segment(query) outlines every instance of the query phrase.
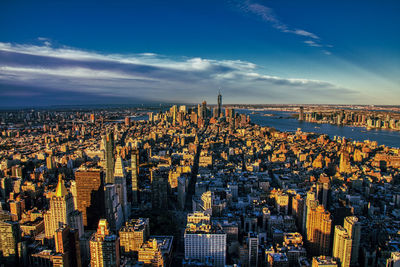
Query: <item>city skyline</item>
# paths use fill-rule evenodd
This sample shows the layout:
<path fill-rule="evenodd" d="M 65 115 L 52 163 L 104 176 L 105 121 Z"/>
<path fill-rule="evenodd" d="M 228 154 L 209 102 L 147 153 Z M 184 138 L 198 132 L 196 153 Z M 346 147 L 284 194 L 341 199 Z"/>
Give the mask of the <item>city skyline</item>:
<path fill-rule="evenodd" d="M 400 5 L 397 1 L 386 1 L 379 3 L 372 1 L 341 3 L 330 1 L 319 2 L 314 0 L 277 2 L 259 1 L 205 1 L 188 3 L 175 0 L 166 4 L 161 1 L 102 3 L 70 1 L 54 3 L 45 1 L 38 3 L 4 1 L 1 5 L 0 32 L 0 106 L 31 106 L 104 104 L 155 103 L 163 102 L 192 103 L 201 102 L 204 98 L 214 100 L 221 86 L 225 104 L 243 103 L 248 104 L 364 104 L 391 105 L 399 103 L 400 51 L 399 19 L 397 15 Z"/>

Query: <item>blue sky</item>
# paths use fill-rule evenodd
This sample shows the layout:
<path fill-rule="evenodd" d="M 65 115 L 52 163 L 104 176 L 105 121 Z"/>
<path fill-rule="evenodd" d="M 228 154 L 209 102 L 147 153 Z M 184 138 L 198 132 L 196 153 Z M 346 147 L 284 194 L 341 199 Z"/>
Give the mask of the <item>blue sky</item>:
<path fill-rule="evenodd" d="M 17 105 L 89 104 L 101 103 L 184 102 L 199 102 L 205 98 L 209 103 L 215 103 L 218 88 L 222 88 L 225 103 L 328 103 L 359 104 L 400 104 L 400 10 L 400 1 L 392 0 L 371 1 L 297 0 L 243 1 L 228 0 L 174 1 L 18 1 L 5 0 L 0 2 L 0 105 L 8 106 Z"/>

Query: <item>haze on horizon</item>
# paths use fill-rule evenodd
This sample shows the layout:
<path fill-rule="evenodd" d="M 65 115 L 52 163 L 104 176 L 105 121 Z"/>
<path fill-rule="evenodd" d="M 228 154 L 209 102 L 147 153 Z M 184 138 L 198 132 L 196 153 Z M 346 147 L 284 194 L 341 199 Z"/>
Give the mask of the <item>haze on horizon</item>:
<path fill-rule="evenodd" d="M 371 1 L 348 1 L 340 2 L 332 0 L 241 1 L 233 0 L 210 1 L 117 1 L 113 3 L 102 1 L 74 1 L 1 1 L 0 6 L 0 106 L 27 106 L 97 104 L 102 103 L 116 104 L 166 102 L 199 102 L 204 99 L 214 105 L 220 87 L 226 104 L 240 103 L 247 104 L 302 104 L 361 104 L 394 105 L 400 102 L 400 2 L 395 0 Z"/>

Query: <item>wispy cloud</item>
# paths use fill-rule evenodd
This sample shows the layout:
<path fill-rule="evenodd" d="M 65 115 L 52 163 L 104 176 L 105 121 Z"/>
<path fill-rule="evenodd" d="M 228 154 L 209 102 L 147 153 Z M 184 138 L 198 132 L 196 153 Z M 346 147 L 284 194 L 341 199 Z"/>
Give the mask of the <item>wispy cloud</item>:
<path fill-rule="evenodd" d="M 303 42 L 309 46 L 314 47 L 322 47 L 322 45 L 318 43 L 314 42 L 316 41 L 311 40 L 307 40 Z"/>
<path fill-rule="evenodd" d="M 293 28 L 288 25 L 279 19 L 275 13 L 274 13 L 273 9 L 265 5 L 253 2 L 249 0 L 244 1 L 236 2 L 234 3 L 244 12 L 254 14 L 256 15 L 264 21 L 269 23 L 272 27 L 284 33 L 288 33 L 303 37 L 311 39 L 303 42 L 309 46 L 316 47 L 332 47 L 332 45 L 325 45 L 321 44 L 321 38 L 316 34 L 306 30 L 297 28 Z"/>
<path fill-rule="evenodd" d="M 238 60 L 219 60 L 200 58 L 190 58 L 182 57 L 178 59 L 152 53 L 126 54 L 106 54 L 63 46 L 55 47 L 44 45 L 17 44 L 5 43 L 0 43 L 0 92 L 9 95 L 22 95 L 33 94 L 39 98 L 51 94 L 67 95 L 73 101 L 73 96 L 80 101 L 86 97 L 94 96 L 106 99 L 110 96 L 128 100 L 138 98 L 153 101 L 183 101 L 196 102 L 205 98 L 214 97 L 218 88 L 222 86 L 226 95 L 224 99 L 230 102 L 264 103 L 263 97 L 268 97 L 268 102 L 308 102 L 312 99 L 317 102 L 335 99 L 340 103 L 347 99 L 347 95 L 358 93 L 325 81 L 281 77 L 260 73 L 258 66 L 250 62 Z"/>

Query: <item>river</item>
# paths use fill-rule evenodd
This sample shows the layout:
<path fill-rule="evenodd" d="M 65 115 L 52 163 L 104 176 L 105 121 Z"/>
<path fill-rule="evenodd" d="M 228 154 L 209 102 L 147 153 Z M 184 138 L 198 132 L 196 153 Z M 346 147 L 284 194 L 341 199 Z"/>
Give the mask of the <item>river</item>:
<path fill-rule="evenodd" d="M 291 132 L 296 131 L 299 127 L 304 132 L 313 132 L 321 134 L 326 134 L 332 138 L 335 136 L 345 137 L 353 140 L 362 141 L 367 140 L 376 141 L 380 145 L 384 145 L 392 147 L 400 147 L 400 131 L 382 130 L 375 129 L 371 130 L 367 130 L 363 127 L 341 126 L 329 124 L 319 124 L 300 121 L 290 116 L 294 113 L 281 111 L 255 111 L 255 114 L 251 114 L 253 110 L 237 109 L 237 113 L 249 115 L 252 122 L 261 126 L 265 126 L 272 127 L 280 131 L 287 131 Z M 275 116 L 263 116 L 263 114 L 271 114 Z"/>

